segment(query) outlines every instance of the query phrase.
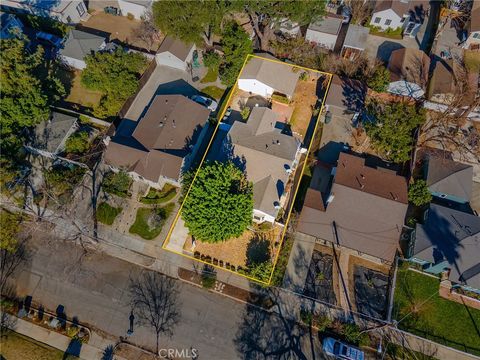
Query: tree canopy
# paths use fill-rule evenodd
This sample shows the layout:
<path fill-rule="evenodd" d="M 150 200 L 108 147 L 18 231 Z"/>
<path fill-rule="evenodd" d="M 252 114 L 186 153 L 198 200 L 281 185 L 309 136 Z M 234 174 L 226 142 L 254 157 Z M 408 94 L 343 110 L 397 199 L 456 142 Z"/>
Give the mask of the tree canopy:
<path fill-rule="evenodd" d="M 252 222 L 253 202 L 253 185 L 247 181 L 246 175 L 231 162 L 224 163 L 214 162 L 204 164 L 199 170 L 195 180 L 188 195 L 185 200 L 182 212 L 182 216 L 189 231 L 197 240 L 214 243 L 240 236 Z"/>
<path fill-rule="evenodd" d="M 432 200 L 432 196 L 425 181 L 420 179 L 415 181 L 414 183 L 410 185 L 408 192 L 408 198 L 410 202 L 417 206 L 421 206 L 427 204 Z"/>
<path fill-rule="evenodd" d="M 81 154 L 88 150 L 90 146 L 89 140 L 89 136 L 87 131 L 80 131 L 71 135 L 66 141 L 65 145 L 65 149 L 67 153 Z"/>
<path fill-rule="evenodd" d="M 377 92 L 385 92 L 387 89 L 390 82 L 390 73 L 384 66 L 380 65 L 374 69 L 372 74 L 367 79 L 367 86 Z"/>
<path fill-rule="evenodd" d="M 26 49 L 27 42 L 19 39 L 0 40 L 0 74 L 1 78 L 0 95 L 1 99 L 0 104 L 0 135 L 2 139 L 2 154 L 15 153 L 18 147 L 22 145 L 20 134 L 24 127 L 31 127 L 47 119 L 50 113 L 49 106 L 62 95 L 66 92 L 59 80 L 50 73 L 44 66 L 43 57 L 44 53 L 43 48 L 39 46 L 33 53 Z"/>
<path fill-rule="evenodd" d="M 368 136 L 369 136 L 373 146 L 380 155 L 391 161 L 402 163 L 409 160 L 413 144 L 413 130 L 423 123 L 425 118 L 425 112 L 423 108 L 418 109 L 414 106 L 403 103 L 383 104 L 376 102 L 371 102 L 367 108 L 367 112 L 372 119 L 365 124 L 365 128 Z"/>
<path fill-rule="evenodd" d="M 153 3 L 153 16 L 156 26 L 164 33 L 175 37 L 187 42 L 199 43 L 203 40 L 209 45 L 211 45 L 211 35 L 221 33 L 220 29 L 223 18 L 227 11 L 229 4 L 228 2 L 219 0 L 201 0 L 197 1 L 158 1 Z"/>
<path fill-rule="evenodd" d="M 128 53 L 121 48 L 117 48 L 115 52 L 97 52 L 86 56 L 85 59 L 87 66 L 83 71 L 81 77 L 82 84 L 89 89 L 101 91 L 104 94 L 99 105 L 94 110 L 95 115 L 99 117 L 107 117 L 116 115 L 125 101 L 134 94 L 138 86 L 139 77 L 145 68 L 147 63 L 146 59 L 142 54 L 136 53 Z"/>
<path fill-rule="evenodd" d="M 21 218 L 19 215 L 15 214 L 2 210 L 0 210 L 0 249 L 5 250 L 9 252 L 15 252 L 17 245 L 17 235 L 19 231 L 20 227 L 20 222 Z"/>

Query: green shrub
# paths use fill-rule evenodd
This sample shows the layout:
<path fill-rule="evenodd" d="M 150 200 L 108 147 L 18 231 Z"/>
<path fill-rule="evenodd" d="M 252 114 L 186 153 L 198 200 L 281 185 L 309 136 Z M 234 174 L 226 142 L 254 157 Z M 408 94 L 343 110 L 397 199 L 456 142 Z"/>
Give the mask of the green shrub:
<path fill-rule="evenodd" d="M 73 338 L 78 334 L 79 330 L 80 329 L 76 326 L 70 326 L 66 331 L 66 335 L 71 338 Z"/>
<path fill-rule="evenodd" d="M 432 196 L 425 181 L 420 179 L 421 180 L 417 180 L 412 184 L 411 184 L 408 190 L 408 198 L 410 202 L 417 206 L 422 206 L 428 204 L 432 200 Z"/>
<path fill-rule="evenodd" d="M 271 97 L 272 100 L 277 102 L 285 104 L 289 104 L 290 102 L 290 101 L 285 95 L 279 94 L 273 94 Z"/>
<path fill-rule="evenodd" d="M 343 329 L 342 334 L 346 341 L 350 343 L 362 346 L 364 346 L 368 344 L 369 340 L 367 333 L 362 333 L 358 325 L 357 325 L 353 323 L 347 323 L 343 325 Z"/>
<path fill-rule="evenodd" d="M 306 72 L 302 72 L 300 75 L 299 79 L 302 81 L 307 81 L 308 79 L 308 73 Z"/>
<path fill-rule="evenodd" d="M 137 211 L 136 218 L 134 224 L 130 227 L 129 232 L 138 235 L 143 238 L 147 240 L 153 239 L 159 235 L 167 218 L 169 217 L 174 208 L 174 204 L 173 203 L 165 205 L 167 206 L 152 209 L 148 208 L 139 208 Z"/>
<path fill-rule="evenodd" d="M 127 18 L 130 20 L 134 20 L 135 18 L 133 14 L 131 13 L 127 13 Z"/>
<path fill-rule="evenodd" d="M 207 289 L 211 289 L 215 286 L 216 280 L 216 274 L 204 273 L 202 273 L 201 280 L 201 286 Z"/>
<path fill-rule="evenodd" d="M 157 204 L 164 203 L 169 201 L 175 197 L 177 193 L 177 188 L 169 184 L 165 184 L 162 190 L 157 190 L 151 188 L 146 196 L 140 199 L 140 202 L 147 204 Z"/>
<path fill-rule="evenodd" d="M 210 51 L 203 54 L 203 59 L 204 65 L 210 69 L 211 68 L 216 68 L 218 73 L 218 68 L 220 64 L 221 60 L 219 55 L 215 52 L 214 51 Z"/>
<path fill-rule="evenodd" d="M 108 173 L 105 177 L 103 181 L 102 187 L 105 192 L 116 195 L 122 197 L 126 197 L 130 195 L 128 191 L 131 185 L 132 180 L 128 174 L 124 171 L 119 171 L 118 173 L 112 172 Z"/>
<path fill-rule="evenodd" d="M 89 140 L 89 136 L 87 131 L 82 131 L 72 134 L 66 141 L 65 145 L 65 149 L 66 153 L 81 154 L 85 153 L 89 148 L 90 146 Z"/>
<path fill-rule="evenodd" d="M 241 115 L 242 119 L 247 120 L 249 116 L 251 111 L 249 107 L 245 106 L 241 111 Z"/>
<path fill-rule="evenodd" d="M 116 217 L 121 213 L 123 209 L 120 206 L 119 208 L 113 207 L 106 203 L 107 202 L 101 202 L 97 208 L 96 214 L 97 216 L 97 220 L 102 223 L 108 225 L 112 225 Z"/>
<path fill-rule="evenodd" d="M 330 328 L 333 322 L 331 318 L 328 315 L 324 314 L 318 314 L 313 316 L 312 323 L 318 330 L 318 331 L 323 332 L 328 328 Z"/>

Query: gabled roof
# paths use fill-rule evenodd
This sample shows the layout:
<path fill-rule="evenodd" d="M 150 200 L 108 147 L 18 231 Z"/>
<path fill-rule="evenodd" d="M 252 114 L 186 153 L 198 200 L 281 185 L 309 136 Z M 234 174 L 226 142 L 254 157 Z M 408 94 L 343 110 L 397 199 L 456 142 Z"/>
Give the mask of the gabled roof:
<path fill-rule="evenodd" d="M 233 152 L 230 156 L 235 158 L 237 162 L 244 164 L 248 179 L 254 183 L 254 207 L 272 216 L 276 215 L 275 203 L 279 201 L 283 193 L 289 176 L 287 170 L 295 158 L 299 145 L 299 141 L 292 136 L 282 133 L 275 126 L 279 116 L 270 109 L 262 107 L 254 107 L 247 122 L 235 122 L 229 132 L 224 147 L 231 146 Z"/>
<path fill-rule="evenodd" d="M 365 27 L 358 25 L 350 24 L 348 27 L 347 33 L 342 47 L 349 47 L 359 49 L 365 49 L 365 47 L 370 30 L 370 28 Z"/>
<path fill-rule="evenodd" d="M 342 77 L 342 79 L 336 75 L 334 75 L 331 82 L 325 102 L 326 105 L 333 106 L 353 112 L 358 112 L 363 109 L 367 92 L 367 86 L 360 81 Z"/>
<path fill-rule="evenodd" d="M 467 201 L 470 201 L 472 190 L 473 166 L 468 165 L 451 160 L 438 157 L 429 157 L 428 162 L 428 169 L 426 182 L 430 190 L 434 192 L 456 196 Z"/>
<path fill-rule="evenodd" d="M 141 119 L 130 137 L 122 136 L 114 137 L 108 145 L 105 157 L 107 163 L 120 168 L 127 168 L 156 183 L 161 176 L 176 180 L 179 179 L 184 158 L 190 153 L 191 148 L 196 142 L 200 133 L 210 114 L 209 110 L 193 101 L 181 95 L 157 95 L 151 104 L 145 116 Z"/>
<path fill-rule="evenodd" d="M 454 93 L 455 89 L 455 84 L 456 80 L 454 74 L 454 64 L 453 60 L 436 59 L 434 63 L 434 67 L 432 75 L 429 86 L 429 92 L 431 96 L 439 94 L 450 94 Z"/>
<path fill-rule="evenodd" d="M 329 15 L 317 21 L 313 22 L 308 26 L 308 30 L 323 33 L 334 35 L 338 34 L 342 25 L 343 17 L 333 15 Z"/>
<path fill-rule="evenodd" d="M 55 154 L 58 152 L 59 148 L 66 139 L 72 128 L 76 123 L 77 117 L 57 112 L 52 112 L 49 120 L 41 122 L 35 127 L 34 134 L 34 138 L 32 141 L 31 146 L 37 149 L 49 152 Z"/>
<path fill-rule="evenodd" d="M 176 57 L 182 61 L 186 60 L 194 44 L 187 44 L 182 41 L 171 36 L 166 36 L 161 45 L 157 53 L 169 52 Z"/>
<path fill-rule="evenodd" d="M 399 241 L 407 208 L 407 182 L 405 178 L 380 169 L 370 168 L 364 165 L 364 159 L 341 152 L 333 185 L 330 194 L 323 194 L 318 191 L 308 191 L 298 222 L 297 231 L 371 255 L 388 261 L 392 261 L 399 246 Z M 330 201 L 327 205 L 317 203 L 330 196 Z"/>
<path fill-rule="evenodd" d="M 105 37 L 93 34 L 79 30 L 74 29 L 69 32 L 67 39 L 65 40 L 63 49 L 60 50 L 60 54 L 63 56 L 69 57 L 74 59 L 83 60 L 85 56 L 94 52 L 98 51 L 102 44 L 106 41 Z"/>
<path fill-rule="evenodd" d="M 413 253 L 413 257 L 436 264 L 447 261 L 450 269 L 449 279 L 454 282 L 461 283 L 480 289 L 480 217 L 436 204 L 431 204 L 424 224 L 418 224 L 416 228 L 415 243 Z"/>
<path fill-rule="evenodd" d="M 426 86 L 428 79 L 430 63 L 430 58 L 421 50 L 410 48 L 404 48 L 393 51 L 391 54 L 388 65 L 388 69 L 391 74 L 391 82 L 402 80 L 419 85 L 424 89 Z"/>
<path fill-rule="evenodd" d="M 299 76 L 299 72 L 294 72 L 292 66 L 273 61 L 266 60 L 252 56 L 245 66 L 239 78 L 242 79 L 254 79 L 272 88 L 276 91 L 291 97 L 294 93 Z"/>
<path fill-rule="evenodd" d="M 420 12 L 424 12 L 429 5 L 429 0 L 378 0 L 375 5 L 374 12 L 375 13 L 390 9 L 394 11 L 400 18 L 410 13 L 416 15 Z"/>

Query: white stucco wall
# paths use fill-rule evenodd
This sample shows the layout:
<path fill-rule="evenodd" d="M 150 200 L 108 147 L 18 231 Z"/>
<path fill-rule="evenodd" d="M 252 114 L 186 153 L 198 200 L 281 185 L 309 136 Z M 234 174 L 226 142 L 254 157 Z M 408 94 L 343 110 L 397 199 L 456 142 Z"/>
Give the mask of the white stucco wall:
<path fill-rule="evenodd" d="M 337 39 L 337 35 L 328 34 L 309 29 L 308 28 L 305 37 L 306 40 L 312 42 L 316 43 L 317 45 L 325 48 L 331 50 L 333 50 L 335 46 Z"/>
<path fill-rule="evenodd" d="M 274 90 L 273 88 L 255 79 L 239 79 L 238 81 L 238 85 L 239 89 L 245 91 L 265 97 L 269 97 L 273 94 Z"/>
<path fill-rule="evenodd" d="M 87 8 L 83 0 L 73 0 L 69 1 L 65 0 L 53 5 L 48 9 L 32 6 L 33 2 L 21 2 L 23 3 L 7 0 L 2 0 L 1 5 L 4 6 L 9 7 L 12 11 L 22 13 L 28 13 L 43 17 L 48 17 L 64 23 L 75 24 L 88 17 Z M 81 15 L 77 9 L 78 4 L 83 4 L 82 13 Z"/>
<path fill-rule="evenodd" d="M 187 65 L 192 61 L 193 53 L 196 48 L 197 47 L 193 46 L 190 51 L 185 61 L 183 61 L 171 53 L 169 52 L 164 52 L 156 54 L 156 61 L 158 65 L 163 65 L 182 70 L 184 71 L 187 70 Z"/>
<path fill-rule="evenodd" d="M 86 68 L 86 64 L 85 61 L 68 57 L 61 55 L 60 58 L 62 62 L 70 67 L 77 69 L 82 70 Z"/>
<path fill-rule="evenodd" d="M 465 42 L 463 48 L 468 49 L 469 49 L 471 45 L 480 45 L 480 31 L 470 32 L 469 36 Z"/>
<path fill-rule="evenodd" d="M 118 4 L 123 16 L 127 16 L 128 14 L 129 13 L 133 15 L 135 19 L 141 19 L 141 18 L 145 13 L 148 9 L 149 2 L 146 1 L 144 6 L 126 1 L 122 0 L 118 0 Z"/>
<path fill-rule="evenodd" d="M 394 29 L 398 28 L 399 27 L 403 27 L 404 24 L 401 21 L 403 17 L 399 17 L 392 9 L 388 9 L 386 10 L 374 13 L 373 14 L 371 18 L 370 25 L 379 27 L 383 30 L 385 30 L 389 28 Z M 389 25 L 384 24 L 387 20 L 391 20 L 391 24 Z M 379 23 L 375 23 L 375 18 L 380 18 L 380 22 Z"/>

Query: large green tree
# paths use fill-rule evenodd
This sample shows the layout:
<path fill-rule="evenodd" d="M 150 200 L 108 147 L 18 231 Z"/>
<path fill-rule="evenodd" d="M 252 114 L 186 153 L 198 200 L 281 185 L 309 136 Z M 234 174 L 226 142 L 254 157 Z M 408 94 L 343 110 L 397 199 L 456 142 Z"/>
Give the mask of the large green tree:
<path fill-rule="evenodd" d="M 365 128 L 368 136 L 369 136 L 373 146 L 381 156 L 391 161 L 402 163 L 409 160 L 414 142 L 414 129 L 421 125 L 425 119 L 425 112 L 423 108 L 420 108 L 404 103 L 382 104 L 374 101 L 368 105 L 367 112 L 372 119 L 365 124 Z"/>
<path fill-rule="evenodd" d="M 103 117 L 115 116 L 123 104 L 130 96 L 134 94 L 138 86 L 139 77 L 145 68 L 147 63 L 146 57 L 139 53 L 129 53 L 119 48 L 113 52 L 98 52 L 94 54 L 87 55 L 85 59 L 87 66 L 82 72 L 81 79 L 82 83 L 89 89 L 101 91 L 104 94 L 99 105 L 94 110 L 96 116 Z"/>
<path fill-rule="evenodd" d="M 429 189 L 425 180 L 419 179 L 410 185 L 408 191 L 408 198 L 410 202 L 417 206 L 422 206 L 429 203 L 432 199 L 432 195 L 429 190 Z"/>
<path fill-rule="evenodd" d="M 305 25 L 316 20 L 321 19 L 325 12 L 325 1 L 319 0 L 305 0 L 301 1 L 291 0 L 279 0 L 281 1 L 267 0 L 262 1 L 254 0 L 238 0 L 233 2 L 235 11 L 244 11 L 248 16 L 252 23 L 255 33 L 259 39 L 261 50 L 269 50 L 269 43 L 272 37 L 274 27 L 281 21 L 288 19 L 301 25 Z"/>
<path fill-rule="evenodd" d="M 221 33 L 221 24 L 226 13 L 229 7 L 229 2 L 220 0 L 199 0 L 197 1 L 156 1 L 153 5 L 153 16 L 155 24 L 163 33 L 176 37 L 184 41 L 199 43 L 203 41 L 208 45 L 212 45 L 212 35 Z"/>
<path fill-rule="evenodd" d="M 14 155 L 23 142 L 21 135 L 23 129 L 31 127 L 48 118 L 50 112 L 49 105 L 65 93 L 64 89 L 59 80 L 53 76 L 45 64 L 43 47 L 39 47 L 33 52 L 27 49 L 27 42 L 20 39 L 0 40 L 0 75 L 1 79 L 0 94 L 1 99 L 0 104 L 0 135 L 2 139 L 2 155 Z"/>
<path fill-rule="evenodd" d="M 253 45 L 247 33 L 234 21 L 229 21 L 225 26 L 222 35 L 222 46 L 224 54 L 222 63 L 220 69 L 220 77 L 223 83 L 228 86 L 232 86 L 235 82 L 247 55 L 252 53 L 253 49 Z"/>
<path fill-rule="evenodd" d="M 240 236 L 251 223 L 253 208 L 253 185 L 247 181 L 246 174 L 231 162 L 224 163 L 213 162 L 204 164 L 199 170 L 195 180 L 188 195 L 185 200 L 182 212 L 182 216 L 189 231 L 197 240 L 214 243 Z"/>

